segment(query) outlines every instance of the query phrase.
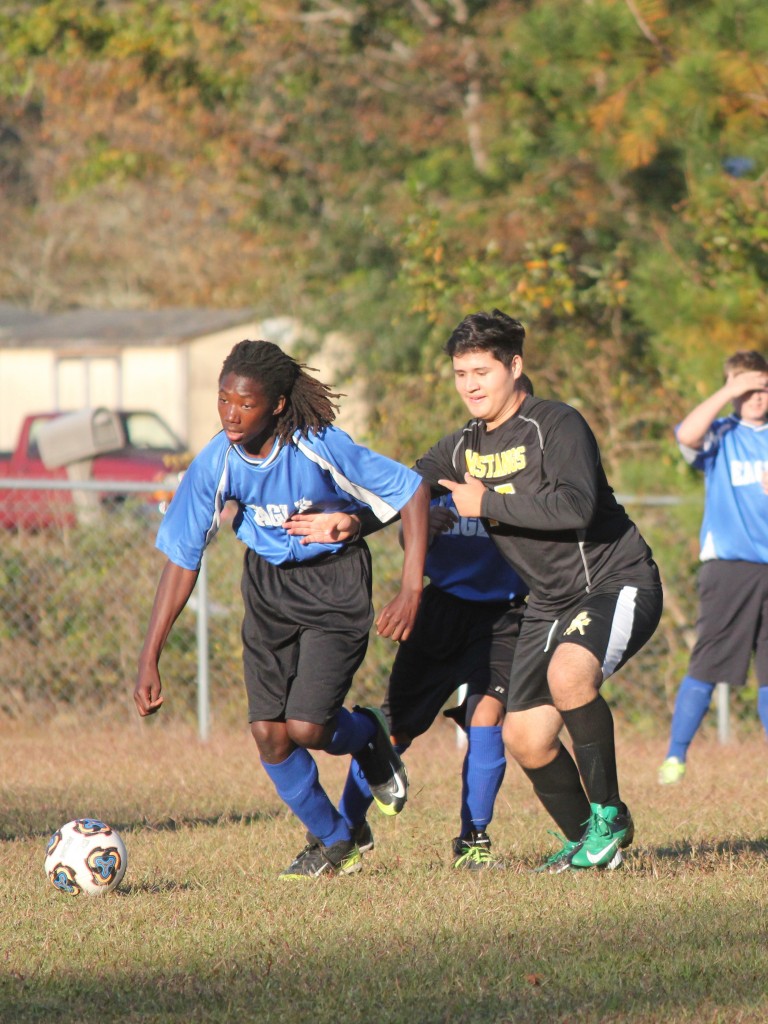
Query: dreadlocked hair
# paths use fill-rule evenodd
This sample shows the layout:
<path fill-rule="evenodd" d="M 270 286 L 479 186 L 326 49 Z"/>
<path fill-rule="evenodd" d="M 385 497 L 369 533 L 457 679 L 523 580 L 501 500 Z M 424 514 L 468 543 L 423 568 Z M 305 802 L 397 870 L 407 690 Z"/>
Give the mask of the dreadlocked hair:
<path fill-rule="evenodd" d="M 332 392 L 330 387 L 305 372 L 309 367 L 296 361 L 272 342 L 261 340 L 243 340 L 235 345 L 223 363 L 219 380 L 231 373 L 257 381 L 270 403 L 276 405 L 281 396 L 285 398 L 285 407 L 276 420 L 276 436 L 286 443 L 298 429 L 304 436 L 311 430 L 318 430 L 331 424 L 335 419 L 339 406 L 331 400 L 342 396 Z"/>

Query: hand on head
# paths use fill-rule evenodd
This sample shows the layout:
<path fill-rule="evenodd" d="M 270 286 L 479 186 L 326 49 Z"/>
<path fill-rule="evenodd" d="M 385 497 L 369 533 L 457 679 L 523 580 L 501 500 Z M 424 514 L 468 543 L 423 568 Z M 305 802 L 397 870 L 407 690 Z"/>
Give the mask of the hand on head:
<path fill-rule="evenodd" d="M 749 370 L 744 372 L 730 373 L 727 378 L 726 383 L 730 391 L 733 398 L 738 398 L 750 392 L 768 390 L 768 374 L 760 370 Z"/>

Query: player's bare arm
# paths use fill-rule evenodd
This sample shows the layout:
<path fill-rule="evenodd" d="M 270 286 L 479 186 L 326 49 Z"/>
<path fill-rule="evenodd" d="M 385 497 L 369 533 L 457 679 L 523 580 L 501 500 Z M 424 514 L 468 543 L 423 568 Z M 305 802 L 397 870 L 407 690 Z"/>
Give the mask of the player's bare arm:
<path fill-rule="evenodd" d="M 730 402 L 737 401 L 750 392 L 764 392 L 768 386 L 768 377 L 761 371 L 746 371 L 739 373 L 730 373 L 723 386 L 701 402 L 682 420 L 677 429 L 676 435 L 679 443 L 694 450 L 700 450 L 708 430 L 723 408 Z"/>
<path fill-rule="evenodd" d="M 195 570 L 187 570 L 167 560 L 160 578 L 156 592 L 151 615 L 139 661 L 138 677 L 134 690 L 134 701 L 140 716 L 144 717 L 156 713 L 163 703 L 162 686 L 159 671 L 159 662 L 162 651 L 175 621 L 185 606 L 194 588 L 199 573 Z"/>
<path fill-rule="evenodd" d="M 429 511 L 429 524 L 428 545 L 431 546 L 436 537 L 451 530 L 453 526 L 458 520 L 458 515 L 451 509 L 441 505 L 431 505 Z M 403 547 L 403 532 L 401 526 L 399 530 L 399 534 L 398 538 L 401 547 Z"/>
<path fill-rule="evenodd" d="M 417 614 L 423 590 L 424 566 L 428 542 L 430 492 L 427 483 L 423 482 L 401 510 L 401 515 L 404 543 L 404 553 L 400 592 L 381 611 L 376 621 L 378 635 L 398 641 L 408 638 Z"/>
<path fill-rule="evenodd" d="M 347 542 L 357 539 L 361 532 L 363 525 L 358 515 L 339 512 L 330 513 L 296 513 L 283 523 L 283 528 L 292 535 L 302 537 L 302 544 Z M 459 518 L 451 509 L 441 506 L 435 505 L 430 507 L 429 518 L 429 544 L 437 536 L 450 530 Z M 402 527 L 400 527 L 400 545 L 403 546 Z"/>

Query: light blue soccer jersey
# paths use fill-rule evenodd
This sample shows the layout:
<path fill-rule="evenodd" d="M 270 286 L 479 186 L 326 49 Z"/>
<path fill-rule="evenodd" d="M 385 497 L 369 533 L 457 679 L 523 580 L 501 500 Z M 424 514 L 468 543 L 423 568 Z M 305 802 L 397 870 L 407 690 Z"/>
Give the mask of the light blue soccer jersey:
<path fill-rule="evenodd" d="M 435 586 L 462 599 L 478 602 L 489 601 L 507 601 L 527 595 L 528 588 L 499 552 L 493 541 L 488 535 L 480 519 L 473 517 L 460 517 L 451 530 L 438 535 L 429 547 L 425 565 L 425 574 Z M 439 504 L 457 511 L 451 494 L 434 500 L 432 504 Z"/>
<path fill-rule="evenodd" d="M 705 474 L 705 505 L 700 535 L 701 561 L 717 559 L 768 563 L 768 495 L 764 492 L 761 481 L 763 473 L 768 471 L 768 424 L 757 427 L 742 423 L 738 417 L 732 415 L 714 421 L 705 438 L 702 450 L 698 451 L 679 444 L 682 454 L 688 463 Z"/>
<path fill-rule="evenodd" d="M 264 459 L 252 457 L 240 446 L 230 444 L 222 430 L 191 462 L 159 528 L 156 545 L 173 563 L 193 571 L 199 567 L 203 551 L 220 526 L 222 512 L 227 501 L 234 500 L 240 506 L 231 526 L 240 540 L 272 564 L 305 561 L 342 548 L 344 544 L 301 544 L 301 538 L 289 535 L 281 526 L 294 512 L 356 511 L 367 505 L 384 523 L 394 517 L 421 485 L 421 477 L 409 468 L 354 442 L 343 430 L 330 426 L 304 437 L 297 431 L 289 444 L 275 442 L 271 451 Z"/>

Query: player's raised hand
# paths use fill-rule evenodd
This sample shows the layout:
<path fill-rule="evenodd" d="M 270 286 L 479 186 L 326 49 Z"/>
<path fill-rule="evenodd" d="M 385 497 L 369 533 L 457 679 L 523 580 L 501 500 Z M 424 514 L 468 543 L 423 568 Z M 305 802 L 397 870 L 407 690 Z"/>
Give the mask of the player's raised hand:
<path fill-rule="evenodd" d="M 760 370 L 752 370 L 739 373 L 729 373 L 726 384 L 733 398 L 738 397 L 753 391 L 763 391 L 768 390 L 768 375 Z"/>

